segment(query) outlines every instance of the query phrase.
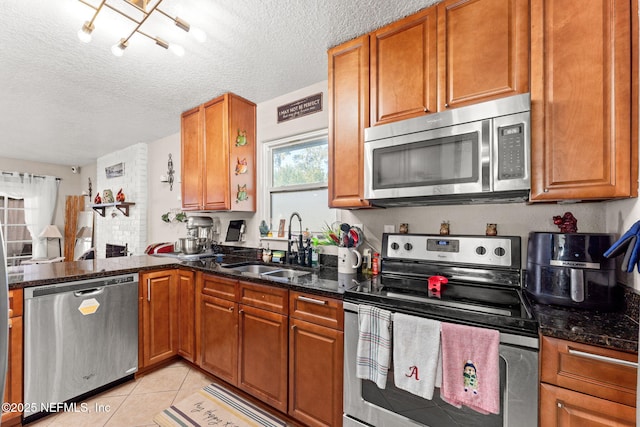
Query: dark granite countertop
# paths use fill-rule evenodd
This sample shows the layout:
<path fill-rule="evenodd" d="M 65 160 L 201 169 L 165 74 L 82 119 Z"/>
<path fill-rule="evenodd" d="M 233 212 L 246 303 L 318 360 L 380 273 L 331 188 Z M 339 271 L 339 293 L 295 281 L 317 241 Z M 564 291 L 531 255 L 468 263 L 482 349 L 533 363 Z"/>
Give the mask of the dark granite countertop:
<path fill-rule="evenodd" d="M 312 293 L 341 299 L 346 285 L 351 287 L 354 276 L 339 277 L 337 269 L 330 266 L 324 266 L 320 268 L 305 268 L 310 274 L 289 279 L 261 276 L 249 273 L 238 273 L 216 262 L 211 257 L 198 261 L 182 261 L 176 258 L 143 255 L 139 256 L 124 257 L 44 264 L 27 265 L 11 268 L 9 272 L 9 288 L 13 289 L 95 278 L 167 268 L 183 268 L 235 278 L 251 282 L 273 285 L 299 291 Z M 227 255 L 224 264 L 254 261 L 240 255 Z M 272 264 L 284 268 L 304 269 L 285 265 Z"/>
<path fill-rule="evenodd" d="M 533 304 L 535 316 L 539 323 L 539 328 L 542 335 L 571 341 L 600 346 L 633 353 L 638 353 L 638 309 L 640 302 L 640 295 L 624 285 L 624 303 L 619 311 L 604 312 L 541 304 Z"/>

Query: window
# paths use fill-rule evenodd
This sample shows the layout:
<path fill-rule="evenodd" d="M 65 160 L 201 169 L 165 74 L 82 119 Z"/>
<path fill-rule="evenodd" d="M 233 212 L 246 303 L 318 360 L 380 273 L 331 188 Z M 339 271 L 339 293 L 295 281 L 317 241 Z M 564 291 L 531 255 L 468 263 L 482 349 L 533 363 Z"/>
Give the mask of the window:
<path fill-rule="evenodd" d="M 277 230 L 279 219 L 283 218 L 287 220 L 287 225 L 292 212 L 298 212 L 302 218 L 302 227 L 312 232 L 320 232 L 324 227 L 325 223 L 330 224 L 335 221 L 336 216 L 335 211 L 328 208 L 328 148 L 327 129 L 316 131 L 268 142 L 264 144 L 265 171 L 267 187 L 265 205 L 270 217 L 272 230 Z M 292 231 L 298 232 L 299 227 L 296 218 L 292 227 Z"/>
<path fill-rule="evenodd" d="M 0 222 L 2 225 L 2 232 L 5 239 L 7 259 L 7 266 L 14 266 L 19 265 L 25 259 L 30 259 L 32 256 L 32 238 L 25 221 L 24 199 L 15 199 L 10 197 L 0 196 Z"/>

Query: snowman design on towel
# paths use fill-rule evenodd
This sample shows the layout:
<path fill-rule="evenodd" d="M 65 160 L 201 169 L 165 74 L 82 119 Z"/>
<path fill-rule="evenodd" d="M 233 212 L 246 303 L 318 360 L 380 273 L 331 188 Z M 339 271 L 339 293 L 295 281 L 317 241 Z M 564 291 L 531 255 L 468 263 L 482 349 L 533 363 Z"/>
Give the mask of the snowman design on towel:
<path fill-rule="evenodd" d="M 467 360 L 463 368 L 463 377 L 464 391 L 467 392 L 471 391 L 474 395 L 478 395 L 478 381 L 477 372 L 476 368 L 474 364 L 471 360 Z"/>

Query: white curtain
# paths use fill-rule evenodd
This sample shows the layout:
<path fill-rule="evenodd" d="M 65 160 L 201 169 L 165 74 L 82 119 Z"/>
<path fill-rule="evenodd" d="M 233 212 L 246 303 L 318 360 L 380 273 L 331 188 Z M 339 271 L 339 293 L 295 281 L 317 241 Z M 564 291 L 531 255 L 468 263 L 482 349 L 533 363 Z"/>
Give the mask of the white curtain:
<path fill-rule="evenodd" d="M 52 223 L 54 213 L 56 204 L 58 187 L 56 178 L 49 176 L 44 177 L 27 174 L 22 174 L 14 173 L 10 175 L 4 173 L 0 175 L 0 194 L 13 198 L 24 199 L 25 221 L 32 238 L 32 248 L 33 258 L 45 258 L 47 255 L 47 240 L 38 237 L 45 227 Z"/>

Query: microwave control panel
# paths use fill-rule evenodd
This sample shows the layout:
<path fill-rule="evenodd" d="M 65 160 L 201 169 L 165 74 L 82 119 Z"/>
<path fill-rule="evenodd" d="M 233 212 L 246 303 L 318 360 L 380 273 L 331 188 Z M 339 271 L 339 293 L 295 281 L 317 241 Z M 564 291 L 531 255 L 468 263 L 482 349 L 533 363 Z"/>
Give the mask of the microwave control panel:
<path fill-rule="evenodd" d="M 498 151 L 498 180 L 521 179 L 525 177 L 525 172 L 526 168 L 525 163 L 525 131 L 523 122 L 514 125 L 498 127 L 497 143 Z"/>

